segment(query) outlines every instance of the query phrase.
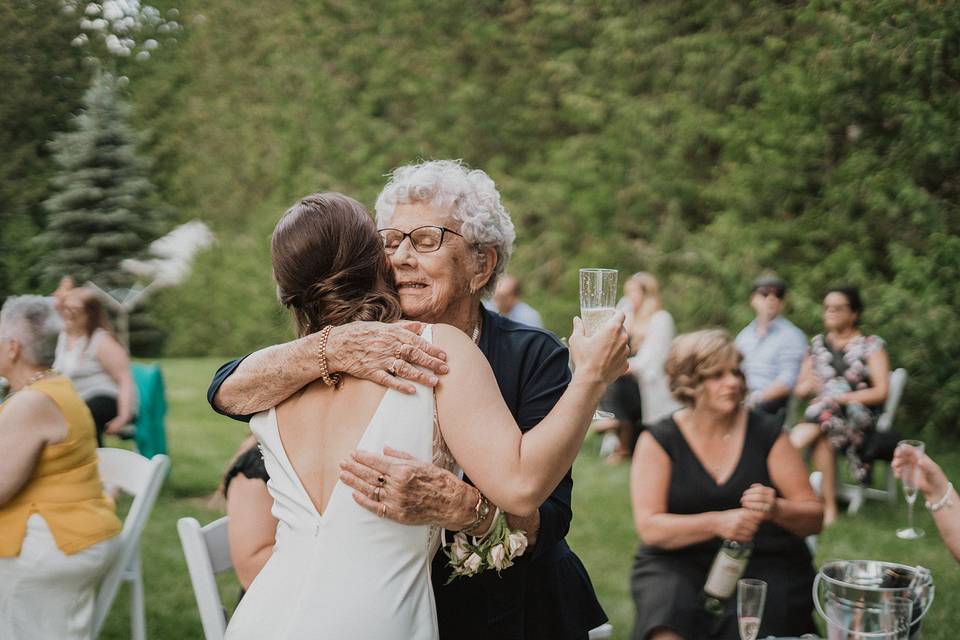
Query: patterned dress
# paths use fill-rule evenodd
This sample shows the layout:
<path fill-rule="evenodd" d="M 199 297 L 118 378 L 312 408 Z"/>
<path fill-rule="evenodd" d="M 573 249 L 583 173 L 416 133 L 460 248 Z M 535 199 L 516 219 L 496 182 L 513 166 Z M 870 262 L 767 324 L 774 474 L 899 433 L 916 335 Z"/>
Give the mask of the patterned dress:
<path fill-rule="evenodd" d="M 853 402 L 842 405 L 836 401 L 837 396 L 848 392 L 866 389 L 872 385 L 867 363 L 871 355 L 885 348 L 885 342 L 877 336 L 858 336 L 852 340 L 841 350 L 835 349 L 823 334 L 818 334 L 811 339 L 811 355 L 813 359 L 813 371 L 824 383 L 818 394 L 810 403 L 804 414 L 804 420 L 818 424 L 834 448 L 844 452 L 849 464 L 851 473 L 860 483 L 867 484 L 870 477 L 870 464 L 863 461 L 862 455 L 867 436 L 874 429 L 881 407 L 868 407 L 860 403 Z"/>

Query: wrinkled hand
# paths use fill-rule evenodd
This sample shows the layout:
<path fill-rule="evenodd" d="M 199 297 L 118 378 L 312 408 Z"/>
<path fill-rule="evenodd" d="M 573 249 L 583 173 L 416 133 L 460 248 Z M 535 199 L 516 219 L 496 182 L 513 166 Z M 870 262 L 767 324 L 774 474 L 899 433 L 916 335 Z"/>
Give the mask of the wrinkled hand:
<path fill-rule="evenodd" d="M 618 311 L 591 336 L 586 335 L 582 320 L 578 317 L 574 318 L 574 329 L 568 342 L 575 372 L 599 376 L 607 386 L 628 371 L 629 337 L 623 325 L 625 316 L 622 311 Z"/>
<path fill-rule="evenodd" d="M 353 498 L 358 504 L 371 512 L 404 524 L 415 525 L 436 525 L 452 530 L 458 530 L 473 520 L 474 514 L 470 502 L 475 500 L 476 491 L 452 473 L 440 467 L 414 458 L 407 453 L 386 447 L 382 455 L 361 451 L 352 452 L 350 459 L 341 462 L 340 480 L 354 489 Z M 384 482 L 378 482 L 382 475 Z M 378 485 L 382 490 L 376 492 Z"/>
<path fill-rule="evenodd" d="M 738 508 L 719 512 L 715 532 L 718 537 L 739 542 L 747 542 L 753 539 L 764 517 L 762 513 L 743 508 Z"/>
<path fill-rule="evenodd" d="M 758 483 L 754 483 L 744 492 L 739 502 L 743 508 L 756 512 L 761 515 L 763 520 L 772 520 L 775 516 L 777 504 L 776 499 L 776 491 L 772 488 Z"/>
<path fill-rule="evenodd" d="M 405 321 L 392 324 L 376 322 L 355 322 L 333 328 L 329 334 L 326 351 L 328 367 L 331 372 L 342 372 L 358 378 L 366 379 L 386 387 L 410 394 L 415 393 L 415 388 L 407 380 L 433 387 L 439 382 L 435 374 L 444 374 L 448 372 L 445 352 L 421 337 L 423 326 L 421 322 Z M 427 372 L 413 365 L 425 367 Z"/>
<path fill-rule="evenodd" d="M 937 463 L 924 453 L 919 453 L 915 448 L 907 446 L 898 446 L 895 451 L 892 466 L 895 476 L 900 479 L 916 465 L 917 471 L 915 475 L 917 486 L 925 496 L 927 500 L 934 501 L 940 500 L 948 489 L 948 479 Z"/>

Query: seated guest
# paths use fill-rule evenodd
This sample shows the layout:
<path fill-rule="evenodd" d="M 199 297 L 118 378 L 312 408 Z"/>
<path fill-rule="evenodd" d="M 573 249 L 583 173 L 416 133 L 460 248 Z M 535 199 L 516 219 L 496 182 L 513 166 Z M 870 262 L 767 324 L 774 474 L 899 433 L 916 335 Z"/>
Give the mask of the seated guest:
<path fill-rule="evenodd" d="M 625 327 L 630 337 L 631 353 L 629 373 L 615 381 L 606 394 L 603 405 L 615 414 L 620 445 L 607 460 L 611 462 L 630 458 L 643 426 L 653 424 L 667 417 L 680 408 L 670 392 L 664 366 L 675 332 L 673 317 L 663 307 L 656 278 L 651 273 L 637 272 L 624 283 L 625 296 L 617 305 L 626 315 Z"/>
<path fill-rule="evenodd" d="M 92 634 L 95 587 L 114 556 L 121 527 L 111 499 L 104 494 L 98 471 L 93 419 L 68 379 L 51 370 L 60 322 L 49 302 L 39 296 L 9 297 L 0 311 L 0 374 L 10 381 L 13 393 L 0 407 L 0 451 L 4 452 L 0 470 L 0 639 L 87 639 Z"/>
<path fill-rule="evenodd" d="M 492 305 L 487 305 L 490 309 L 511 320 L 533 327 L 543 328 L 543 323 L 540 314 L 532 307 L 521 299 L 522 293 L 522 287 L 520 281 L 513 275 L 504 275 L 498 283 L 492 298 Z"/>
<path fill-rule="evenodd" d="M 125 349 L 112 335 L 105 311 L 95 292 L 83 287 L 70 290 L 64 297 L 61 306 L 64 328 L 57 343 L 55 368 L 70 379 L 89 408 L 95 421 L 98 446 L 103 446 L 103 433 L 118 434 L 124 433 L 124 428 L 133 421 L 138 409 L 138 396 L 130 371 L 129 357 Z"/>
<path fill-rule="evenodd" d="M 865 336 L 858 328 L 864 307 L 859 291 L 853 287 L 836 287 L 828 292 L 823 301 L 823 319 L 826 333 L 814 336 L 811 340 L 809 356 L 805 359 L 795 394 L 802 398 L 814 396 L 804 413 L 804 421 L 792 429 L 791 440 L 797 449 L 813 446 L 812 458 L 814 466 L 823 473 L 822 492 L 825 503 L 825 524 L 831 523 L 837 518 L 835 449 L 844 452 L 852 474 L 860 483 L 869 484 L 870 466 L 863 458 L 867 437 L 873 431 L 887 397 L 890 366 L 883 340 L 876 336 Z"/>
<path fill-rule="evenodd" d="M 742 407 L 745 390 L 738 351 L 725 330 L 710 330 L 681 335 L 673 341 L 666 367 L 672 393 L 686 407 L 642 433 L 632 464 L 631 491 L 635 525 L 643 543 L 636 555 L 631 581 L 636 610 L 634 639 L 673 639 L 738 638 L 735 596 L 726 601 L 721 616 L 706 612 L 701 596 L 708 573 L 723 539 L 755 544 L 743 577 L 763 579 L 768 583 L 765 614 L 758 635 L 795 636 L 815 631 L 811 591 L 815 571 L 804 537 L 821 530 L 822 505 L 811 489 L 802 459 L 771 416 Z"/>
<path fill-rule="evenodd" d="M 776 416 L 781 426 L 786 416 L 786 407 L 806 350 L 806 337 L 802 331 L 782 315 L 787 286 L 783 280 L 775 276 L 763 276 L 754 281 L 751 293 L 750 303 L 757 317 L 736 336 L 736 345 L 744 357 L 742 367 L 746 380 L 748 395 L 746 401 L 748 408 Z"/>
<path fill-rule="evenodd" d="M 946 546 L 956 560 L 960 564 L 960 499 L 954 487 L 937 463 L 924 453 L 920 454 L 913 448 L 900 446 L 895 450 L 892 467 L 896 476 L 901 479 L 906 473 L 911 473 L 911 468 L 915 465 L 919 473 L 914 472 L 918 488 L 924 495 L 926 504 Z"/>
<path fill-rule="evenodd" d="M 275 543 L 277 520 L 272 514 L 273 499 L 269 494 L 266 483 L 270 479 L 255 437 L 251 435 L 244 441 L 224 477 L 222 488 L 226 501 L 226 512 L 229 517 L 228 530 L 230 554 L 236 575 L 242 587 L 241 597 L 269 559 Z"/>

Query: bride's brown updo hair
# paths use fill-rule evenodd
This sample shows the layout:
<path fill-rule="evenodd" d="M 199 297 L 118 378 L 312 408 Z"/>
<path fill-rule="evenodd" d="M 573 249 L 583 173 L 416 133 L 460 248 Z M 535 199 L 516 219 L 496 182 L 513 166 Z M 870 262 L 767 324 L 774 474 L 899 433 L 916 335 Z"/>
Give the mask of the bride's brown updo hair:
<path fill-rule="evenodd" d="M 389 268 L 380 237 L 368 212 L 360 203 L 339 193 L 327 192 L 306 196 L 285 212 L 274 229 L 271 246 L 274 277 L 277 284 L 279 302 L 292 311 L 299 338 L 318 331 L 327 325 L 339 325 L 355 321 L 375 321 L 390 322 L 400 318 L 401 312 L 392 272 Z"/>

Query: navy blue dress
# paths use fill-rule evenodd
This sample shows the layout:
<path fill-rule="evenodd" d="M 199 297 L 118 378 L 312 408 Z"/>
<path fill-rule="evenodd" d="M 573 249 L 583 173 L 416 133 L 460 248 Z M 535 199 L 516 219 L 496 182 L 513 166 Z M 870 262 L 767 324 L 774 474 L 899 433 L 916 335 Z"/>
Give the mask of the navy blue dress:
<path fill-rule="evenodd" d="M 644 640 L 654 628 L 669 628 L 688 640 L 715 639 L 738 640 L 735 596 L 728 601 L 725 614 L 717 619 L 705 611 L 700 599 L 703 586 L 721 541 L 715 538 L 709 541 L 673 550 L 641 545 L 636 555 L 631 580 L 636 612 L 634 640 Z M 672 417 L 650 427 L 650 433 L 671 459 L 671 476 L 668 494 L 668 513 L 693 514 L 738 508 L 742 493 L 754 483 L 772 486 L 767 463 L 769 453 L 782 431 L 774 416 L 753 412 L 749 417 L 742 452 L 734 473 L 724 484 L 718 485 L 695 455 Z M 813 622 L 812 586 L 814 575 L 811 555 L 803 539 L 773 523 L 764 522 L 754 538 L 755 547 L 743 577 L 763 579 L 768 583 L 765 609 L 758 637 L 793 636 L 817 632 Z"/>
<path fill-rule="evenodd" d="M 441 639 L 448 640 L 585 640 L 589 630 L 606 622 L 607 617 L 599 603 L 585 568 L 564 540 L 572 519 L 572 476 L 569 472 L 540 509 L 540 527 L 536 546 L 498 576 L 495 572 L 486 572 L 470 578 L 461 578 L 445 586 L 449 571 L 442 551 L 434 558 L 432 573 Z M 570 380 L 567 349 L 550 332 L 514 322 L 482 308 L 483 324 L 479 347 L 489 361 L 506 404 L 523 431 L 537 425 L 559 400 Z M 218 410 L 212 400 L 220 386 L 243 360 L 239 359 L 223 365 L 216 373 L 208 391 L 208 399 L 215 410 L 236 419 L 248 421 L 251 416 L 234 416 Z"/>

